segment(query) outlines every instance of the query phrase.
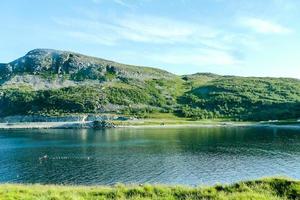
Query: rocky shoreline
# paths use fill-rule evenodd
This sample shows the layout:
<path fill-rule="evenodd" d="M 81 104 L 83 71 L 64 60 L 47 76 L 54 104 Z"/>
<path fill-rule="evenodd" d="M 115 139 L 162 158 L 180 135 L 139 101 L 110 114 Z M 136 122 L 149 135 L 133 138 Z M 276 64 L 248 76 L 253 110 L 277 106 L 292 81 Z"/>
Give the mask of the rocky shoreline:
<path fill-rule="evenodd" d="M 9 123 L 0 123 L 0 130 L 7 129 L 99 129 L 114 128 L 118 127 L 112 122 L 103 120 L 104 121 L 87 121 L 83 122 L 79 121 L 65 122 L 29 122 Z"/>
<path fill-rule="evenodd" d="M 158 128 L 197 127 L 261 127 L 282 128 L 286 128 L 299 129 L 300 125 L 299 121 L 291 124 L 287 123 L 277 124 L 278 122 L 273 122 L 271 121 L 265 122 L 213 122 L 207 123 L 199 121 L 184 121 L 168 122 L 160 123 L 157 121 L 150 123 L 146 120 L 123 116 L 113 115 L 105 114 L 107 115 L 83 115 L 61 116 L 46 116 L 32 115 L 20 116 L 22 115 L 15 116 L 11 116 L 0 118 L 0 129 L 4 130 L 9 129 L 96 129 L 119 128 Z"/>
<path fill-rule="evenodd" d="M 112 121 L 108 121 L 102 120 L 104 121 L 87 121 L 83 122 L 79 121 L 65 122 L 29 122 L 7 123 L 0 123 L 0 130 L 28 129 L 97 129 L 120 128 L 189 128 L 204 127 L 208 128 L 215 127 L 251 127 L 274 128 L 300 129 L 300 124 L 294 125 L 280 125 L 272 124 L 250 123 L 215 123 L 207 124 L 203 123 L 203 124 L 199 123 L 179 124 L 156 124 L 150 125 L 141 123 L 140 125 L 135 124 L 121 125 Z"/>
<path fill-rule="evenodd" d="M 0 123 L 22 123 L 41 122 L 81 122 L 102 121 L 109 121 L 116 120 L 120 121 L 133 120 L 136 118 L 116 115 L 106 114 L 102 114 L 104 115 L 79 115 L 59 116 L 52 116 L 32 115 L 21 115 L 9 116 L 0 118 Z"/>
<path fill-rule="evenodd" d="M 50 116 L 28 115 L 19 115 L 17 116 L 11 116 L 0 118 L 0 129 L 39 129 L 62 128 L 73 128 L 77 129 L 82 128 L 92 128 L 97 129 L 110 128 L 114 128 L 116 127 L 112 121 L 116 120 L 121 121 L 125 121 L 133 118 L 128 118 L 123 116 L 111 115 L 89 115 L 67 116 Z"/>

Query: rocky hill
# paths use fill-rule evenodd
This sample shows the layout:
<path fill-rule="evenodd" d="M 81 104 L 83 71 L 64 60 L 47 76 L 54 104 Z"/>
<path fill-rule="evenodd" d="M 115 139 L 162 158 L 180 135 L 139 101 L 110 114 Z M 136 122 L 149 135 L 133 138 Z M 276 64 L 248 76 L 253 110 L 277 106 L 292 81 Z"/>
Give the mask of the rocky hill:
<path fill-rule="evenodd" d="M 141 117 L 148 117 L 152 113 L 166 112 L 191 119 L 222 118 L 228 118 L 236 120 L 258 120 L 300 118 L 300 83 L 299 79 L 221 76 L 208 73 L 201 73 L 190 75 L 178 76 L 163 70 L 147 67 L 127 65 L 98 58 L 83 55 L 71 52 L 46 49 L 36 49 L 29 52 L 24 56 L 7 64 L 0 64 L 0 116 L 23 115 L 54 115 L 88 113 L 113 113 Z"/>
<path fill-rule="evenodd" d="M 148 67 L 141 67 L 129 65 L 126 65 L 98 58 L 82 55 L 77 53 L 47 49 L 36 49 L 29 52 L 24 56 L 7 64 L 0 64 L 0 81 L 7 84 L 5 85 L 16 84 L 24 84 L 31 85 L 34 89 L 36 86 L 39 90 L 43 85 L 47 85 L 48 88 L 56 88 L 60 86 L 63 87 L 71 85 L 73 81 L 79 84 L 83 81 L 89 80 L 94 83 L 98 83 L 115 80 L 135 80 L 142 81 L 150 79 L 159 78 L 169 79 L 174 77 L 175 75 L 165 71 Z M 63 83 L 68 80 L 70 82 Z"/>

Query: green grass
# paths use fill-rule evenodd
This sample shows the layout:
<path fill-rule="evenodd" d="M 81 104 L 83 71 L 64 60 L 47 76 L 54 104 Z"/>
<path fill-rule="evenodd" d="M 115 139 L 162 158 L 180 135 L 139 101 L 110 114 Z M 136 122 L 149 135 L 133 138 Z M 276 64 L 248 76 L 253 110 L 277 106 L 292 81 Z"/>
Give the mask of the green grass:
<path fill-rule="evenodd" d="M 186 85 L 190 85 L 191 90 L 187 91 L 179 100 L 180 103 L 184 105 L 181 110 L 183 116 L 200 119 L 226 117 L 233 118 L 237 120 L 250 121 L 289 119 L 295 119 L 299 118 L 300 100 L 300 83 L 298 79 L 276 78 L 266 78 L 244 77 L 227 77 L 225 76 L 214 78 L 202 84 L 197 83 L 202 79 L 202 76 L 195 76 L 187 77 Z"/>
<path fill-rule="evenodd" d="M 192 118 L 188 118 L 180 117 L 176 115 L 173 113 L 151 113 L 147 115 L 147 118 L 143 119 L 122 121 L 116 120 L 112 122 L 116 125 L 125 126 L 141 126 L 162 125 L 221 125 L 225 123 L 229 123 L 229 122 L 236 125 L 241 124 L 257 124 L 254 122 L 237 122 L 232 120 L 234 119 L 227 118 L 211 119 L 207 119 L 195 120 Z M 126 116 L 130 118 L 130 115 Z"/>
<path fill-rule="evenodd" d="M 80 200 L 87 199 L 91 200 L 102 199 L 130 199 L 134 200 L 151 199 L 179 200 L 198 199 L 224 200 L 228 199 L 237 200 L 268 200 L 291 199 L 300 199 L 300 181 L 291 180 L 283 178 L 269 178 L 260 180 L 242 182 L 230 185 L 218 185 L 210 187 L 196 187 L 174 186 L 152 185 L 147 184 L 139 186 L 126 186 L 120 184 L 112 187 L 104 186 L 66 186 L 44 185 L 14 185 L 8 184 L 0 185 L 0 200 L 7 200 L 22 199 L 25 200 L 50 200 L 69 199 Z"/>
<path fill-rule="evenodd" d="M 140 67 L 127 65 L 74 53 L 50 50 L 37 49 L 30 52 L 25 56 L 13 63 L 14 70 L 10 69 L 10 65 L 0 64 L 0 117 L 12 115 L 59 115 L 81 113 L 91 114 L 114 113 L 120 115 L 128 115 L 139 118 L 165 118 L 153 116 L 171 112 L 178 117 L 183 117 L 187 120 L 230 119 L 234 121 L 261 121 L 295 119 L 300 119 L 300 80 L 288 78 L 250 77 L 223 76 L 207 73 L 199 73 L 191 75 L 178 76 L 159 69 Z M 14 81 L 7 81 L 16 75 L 23 77 L 29 74 L 44 79 L 48 82 L 65 80 L 72 81 L 76 86 L 60 88 L 52 87 L 42 90 L 34 84 L 29 88 L 30 83 L 22 81 L 14 85 Z M 172 121 L 179 121 L 173 117 Z"/>

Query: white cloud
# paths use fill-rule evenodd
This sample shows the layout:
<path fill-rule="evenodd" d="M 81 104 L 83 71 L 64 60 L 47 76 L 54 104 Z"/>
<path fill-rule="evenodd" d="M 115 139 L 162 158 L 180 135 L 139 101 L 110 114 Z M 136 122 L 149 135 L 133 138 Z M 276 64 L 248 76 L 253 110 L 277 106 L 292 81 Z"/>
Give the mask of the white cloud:
<path fill-rule="evenodd" d="M 91 34 L 82 32 L 71 31 L 67 33 L 68 36 L 79 39 L 80 40 L 92 43 L 95 43 L 104 45 L 111 46 L 115 45 L 116 41 L 112 38 L 100 35 Z"/>
<path fill-rule="evenodd" d="M 244 18 L 240 20 L 242 25 L 255 31 L 259 33 L 270 34 L 268 33 L 281 34 L 287 34 L 292 32 L 292 30 L 279 24 L 269 21 L 257 18 Z"/>
<path fill-rule="evenodd" d="M 248 38 L 239 34 L 223 32 L 213 28 L 194 23 L 153 16 L 136 16 L 128 15 L 121 18 L 111 18 L 108 20 L 91 18 L 81 19 L 68 18 L 60 19 L 55 19 L 55 22 L 61 26 L 64 33 L 70 37 L 90 43 L 106 45 L 118 45 L 122 46 L 121 42 L 130 42 L 139 44 L 138 47 L 144 44 L 157 46 L 157 51 L 153 51 L 141 56 L 149 60 L 154 60 L 159 62 L 168 64 L 203 65 L 234 65 L 242 63 L 238 55 L 242 55 L 239 49 L 236 54 L 231 53 L 237 48 L 249 45 L 245 41 L 252 41 Z M 170 51 L 165 51 L 167 49 Z"/>
<path fill-rule="evenodd" d="M 110 22 L 105 22 L 100 20 L 90 19 L 75 19 L 71 18 L 57 19 L 53 20 L 65 29 L 67 29 L 73 37 L 78 37 L 78 39 L 84 38 L 84 35 L 98 40 L 106 39 L 110 41 L 110 44 L 122 41 L 142 42 L 146 43 L 169 44 L 181 43 L 188 44 L 215 39 L 219 32 L 211 28 L 191 23 L 177 21 L 165 18 L 150 16 L 137 17 L 127 16 L 120 19 L 110 19 Z"/>
<path fill-rule="evenodd" d="M 173 52 L 166 52 L 166 53 L 147 55 L 152 59 L 156 60 L 156 61 L 168 64 L 194 65 L 198 66 L 211 65 L 235 65 L 240 64 L 243 62 L 238 59 L 229 53 L 225 51 L 215 50 L 203 48 L 200 48 L 196 49 L 192 49 L 183 51 Z"/>
<path fill-rule="evenodd" d="M 122 27 L 122 33 L 123 37 L 129 40 L 140 42 L 171 43 L 180 42 L 184 42 L 186 43 L 197 40 L 201 38 L 213 38 L 217 35 L 217 31 L 207 27 L 192 23 L 177 21 L 165 18 L 151 16 L 135 17 L 129 16 L 122 19 L 117 22 L 120 27 Z"/>
<path fill-rule="evenodd" d="M 123 0 L 114 0 L 115 3 L 125 6 L 129 6 L 130 5 Z"/>

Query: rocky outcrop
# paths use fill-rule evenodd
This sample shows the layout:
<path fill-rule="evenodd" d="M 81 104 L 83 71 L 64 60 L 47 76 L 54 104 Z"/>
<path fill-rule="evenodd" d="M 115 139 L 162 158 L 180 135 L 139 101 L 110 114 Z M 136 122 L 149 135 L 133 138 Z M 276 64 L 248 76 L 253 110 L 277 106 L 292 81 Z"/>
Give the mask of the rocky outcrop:
<path fill-rule="evenodd" d="M 99 121 L 97 120 L 98 121 L 93 121 L 93 123 L 92 127 L 95 129 L 104 129 L 111 128 L 115 128 L 117 127 L 113 122 L 104 120 Z"/>
<path fill-rule="evenodd" d="M 10 79 L 2 84 L 2 86 L 6 87 L 7 86 L 8 87 L 12 85 L 25 85 L 35 90 L 36 90 L 57 89 L 67 87 L 77 86 L 78 84 L 75 82 L 70 80 L 66 80 L 62 78 L 58 77 L 55 79 L 46 79 L 40 76 L 31 75 L 27 74 L 29 75 L 16 75 L 14 76 Z"/>
<path fill-rule="evenodd" d="M 117 80 L 124 80 L 135 79 L 141 81 L 154 78 L 173 78 L 176 76 L 163 70 L 146 67 L 139 67 L 130 65 L 126 65 L 115 62 L 71 52 L 48 49 L 36 49 L 29 52 L 24 56 L 14 61 L 7 64 L 0 64 L 0 84 L 4 83 L 17 75 L 19 76 L 17 84 L 21 84 L 23 83 L 35 86 L 39 86 L 37 84 L 33 84 L 26 82 L 23 76 L 29 75 L 40 76 L 39 79 L 56 79 L 63 78 L 75 82 L 79 82 L 92 80 L 96 80 L 101 83 L 102 82 Z M 55 87 L 55 81 L 49 82 L 48 87 L 50 87 L 52 82 Z"/>
<path fill-rule="evenodd" d="M 112 115 L 84 115 L 64 116 L 50 116 L 30 115 L 18 115 L 16 116 L 11 116 L 0 118 L 0 123 L 10 123 L 29 122 L 87 122 L 100 121 L 117 120 L 121 121 L 132 120 L 133 118 L 126 117 L 122 116 Z"/>

